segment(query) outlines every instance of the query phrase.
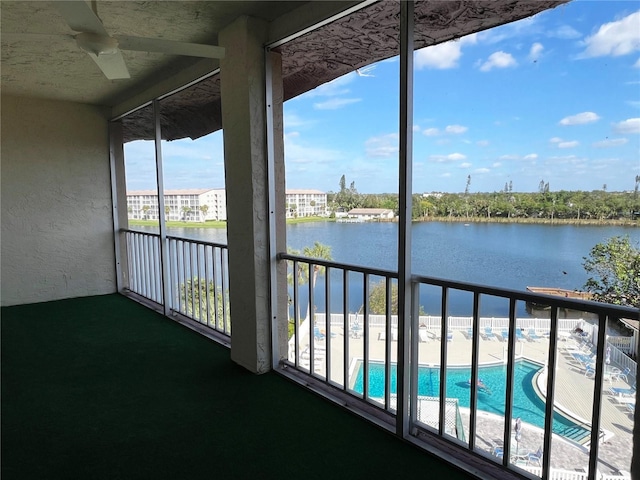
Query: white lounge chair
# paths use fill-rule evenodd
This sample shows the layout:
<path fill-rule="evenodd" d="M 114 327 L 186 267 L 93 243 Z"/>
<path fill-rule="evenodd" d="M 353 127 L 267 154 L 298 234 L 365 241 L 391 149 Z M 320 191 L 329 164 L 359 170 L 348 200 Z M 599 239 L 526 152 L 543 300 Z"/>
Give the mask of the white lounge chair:
<path fill-rule="evenodd" d="M 429 338 L 425 329 L 419 329 L 419 341 L 421 342 L 425 342 L 429 341 Z"/>
<path fill-rule="evenodd" d="M 391 340 L 393 341 L 397 341 L 398 339 L 398 329 L 394 327 L 395 328 L 391 328 Z"/>
<path fill-rule="evenodd" d="M 625 404 L 632 405 L 635 409 L 636 403 L 636 396 L 634 395 L 632 396 L 616 395 L 612 398 L 615 398 L 616 402 L 623 405 Z"/>

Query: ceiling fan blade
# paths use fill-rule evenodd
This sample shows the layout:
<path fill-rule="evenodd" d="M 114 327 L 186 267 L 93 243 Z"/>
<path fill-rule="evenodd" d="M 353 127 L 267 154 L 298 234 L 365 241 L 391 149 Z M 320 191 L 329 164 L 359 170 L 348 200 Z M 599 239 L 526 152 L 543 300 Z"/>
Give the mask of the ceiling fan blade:
<path fill-rule="evenodd" d="M 60 12 L 71 29 L 78 32 L 94 33 L 99 35 L 108 36 L 108 34 L 99 18 L 85 1 L 57 1 L 53 2 Z"/>
<path fill-rule="evenodd" d="M 225 48 L 211 45 L 183 42 L 161 39 L 128 36 L 113 36 L 119 41 L 119 49 L 148 52 L 155 52 L 175 55 L 222 59 L 225 54 Z"/>
<path fill-rule="evenodd" d="M 108 80 L 129 79 L 130 75 L 121 53 L 119 52 L 112 54 L 96 55 L 90 52 L 86 52 L 94 61 L 102 71 Z"/>

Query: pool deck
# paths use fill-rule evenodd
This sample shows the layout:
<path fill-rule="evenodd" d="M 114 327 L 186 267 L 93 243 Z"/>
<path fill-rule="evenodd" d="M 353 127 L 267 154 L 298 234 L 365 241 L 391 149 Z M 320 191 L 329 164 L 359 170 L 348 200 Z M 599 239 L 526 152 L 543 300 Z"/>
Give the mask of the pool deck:
<path fill-rule="evenodd" d="M 623 380 L 604 381 L 601 408 L 601 428 L 608 432 L 607 438 L 599 447 L 599 470 L 606 475 L 629 470 L 632 453 L 633 415 L 626 410 L 626 406 L 608 393 L 609 387 L 630 387 Z M 570 412 L 573 417 L 589 421 L 592 409 L 594 380 L 584 375 L 584 370 L 563 348 L 571 342 L 564 337 L 558 344 L 555 398 L 555 407 Z M 585 448 L 555 435 L 552 441 L 551 464 L 553 468 L 574 471 L 588 470 L 588 453 Z M 342 329 L 333 332 L 333 338 L 314 342 L 316 357 L 316 374 L 325 375 L 325 362 L 327 343 L 331 345 L 331 380 L 342 385 L 344 374 L 343 358 L 344 340 Z M 478 412 L 476 425 L 477 433 L 476 444 L 478 449 L 489 453 L 494 446 L 502 444 L 504 421 L 500 416 Z M 454 331 L 452 340 L 447 343 L 447 365 L 469 365 L 471 361 L 471 341 L 463 331 Z M 488 340 L 481 338 L 479 342 L 479 364 L 500 363 L 505 358 L 506 344 L 498 339 Z M 548 357 L 549 342 L 545 340 L 516 342 L 516 355 L 544 364 Z M 441 344 L 434 332 L 420 336 L 428 341 L 419 342 L 418 356 L 420 364 L 439 364 Z M 513 451 L 534 452 L 543 444 L 543 429 L 524 423 L 521 443 L 513 445 Z M 368 338 L 368 354 L 370 360 L 385 361 L 385 343 L 383 329 L 371 327 Z M 350 361 L 364 357 L 364 338 L 350 338 L 348 343 Z M 396 362 L 397 341 L 391 340 L 391 361 Z M 460 408 L 464 423 L 469 426 L 468 409 Z M 308 345 L 308 337 L 302 344 Z"/>

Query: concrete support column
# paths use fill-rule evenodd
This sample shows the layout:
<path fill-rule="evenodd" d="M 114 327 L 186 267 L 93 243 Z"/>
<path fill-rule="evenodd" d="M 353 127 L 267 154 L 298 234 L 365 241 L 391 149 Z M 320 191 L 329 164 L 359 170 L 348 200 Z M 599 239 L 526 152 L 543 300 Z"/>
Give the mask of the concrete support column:
<path fill-rule="evenodd" d="M 267 33 L 267 23 L 256 18 L 240 17 L 220 32 L 219 43 L 226 49 L 225 58 L 221 60 L 220 67 L 227 206 L 227 234 L 229 254 L 229 283 L 232 336 L 231 359 L 256 374 L 270 371 L 272 362 L 271 343 L 270 274 L 269 229 L 266 122 L 265 56 L 264 47 Z"/>

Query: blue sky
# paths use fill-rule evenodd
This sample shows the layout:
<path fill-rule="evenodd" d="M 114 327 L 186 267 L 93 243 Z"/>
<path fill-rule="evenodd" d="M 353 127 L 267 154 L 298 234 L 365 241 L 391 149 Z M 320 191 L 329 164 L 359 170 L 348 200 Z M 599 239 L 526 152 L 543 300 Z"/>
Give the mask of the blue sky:
<path fill-rule="evenodd" d="M 417 193 L 430 191 L 463 192 L 470 174 L 470 192 L 489 192 L 503 189 L 511 181 L 514 191 L 536 191 L 541 180 L 549 182 L 551 190 L 592 190 L 605 188 L 609 191 L 633 190 L 635 177 L 640 174 L 640 10 L 636 1 L 576 1 L 524 20 L 415 52 L 414 97 L 413 191 Z M 287 188 L 304 188 L 337 191 L 341 174 L 362 193 L 398 192 L 398 61 L 395 57 L 337 79 L 285 103 L 285 155 Z M 222 137 L 220 132 L 196 141 L 164 142 L 166 188 L 223 187 Z M 153 146 L 141 141 L 126 146 L 128 189 L 153 188 L 152 164 L 143 158 L 153 154 Z"/>

